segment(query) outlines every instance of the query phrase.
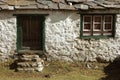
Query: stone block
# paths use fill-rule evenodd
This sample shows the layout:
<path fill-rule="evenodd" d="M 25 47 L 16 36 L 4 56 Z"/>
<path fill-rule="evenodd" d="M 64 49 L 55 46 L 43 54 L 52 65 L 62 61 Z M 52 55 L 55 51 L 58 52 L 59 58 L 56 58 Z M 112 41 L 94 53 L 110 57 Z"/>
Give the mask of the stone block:
<path fill-rule="evenodd" d="M 50 10 L 51 9 L 58 9 L 58 5 L 59 4 L 55 3 L 51 2 L 53 3 L 48 4 Z"/>
<path fill-rule="evenodd" d="M 16 70 L 20 72 L 34 72 L 36 70 L 33 68 L 17 68 Z"/>
<path fill-rule="evenodd" d="M 43 4 L 37 4 L 38 8 L 43 9 L 48 9 L 48 6 Z"/>
<path fill-rule="evenodd" d="M 78 4 L 74 5 L 76 9 L 88 10 L 89 8 L 89 6 L 87 5 L 81 4 Z"/>
<path fill-rule="evenodd" d="M 52 0 L 52 1 L 57 3 L 62 2 L 60 3 L 65 3 L 65 0 Z"/>
<path fill-rule="evenodd" d="M 20 53 L 19 57 L 17 61 L 17 71 L 22 71 L 29 72 L 38 71 L 38 72 L 42 71 L 44 62 L 39 56 L 38 54 L 40 53 L 36 51 L 24 50 L 22 50 L 18 53 Z"/>
<path fill-rule="evenodd" d="M 30 64 L 32 67 L 37 67 L 38 66 L 36 62 L 34 62 Z"/>
<path fill-rule="evenodd" d="M 36 70 L 33 68 L 24 68 L 24 71 L 30 72 L 34 72 Z"/>
<path fill-rule="evenodd" d="M 22 68 L 18 68 L 15 70 L 20 71 L 24 71 L 24 69 Z"/>
<path fill-rule="evenodd" d="M 23 55 L 20 57 L 27 58 L 39 58 L 39 55 Z"/>
<path fill-rule="evenodd" d="M 32 61 L 34 59 L 30 58 L 21 58 L 18 60 L 22 62 L 25 61 Z"/>
<path fill-rule="evenodd" d="M 73 6 L 61 3 L 59 3 L 59 7 L 60 9 L 69 10 L 75 10 L 75 8 Z"/>
<path fill-rule="evenodd" d="M 41 72 L 43 69 L 43 67 L 38 67 L 34 69 L 36 70 L 35 71 Z"/>

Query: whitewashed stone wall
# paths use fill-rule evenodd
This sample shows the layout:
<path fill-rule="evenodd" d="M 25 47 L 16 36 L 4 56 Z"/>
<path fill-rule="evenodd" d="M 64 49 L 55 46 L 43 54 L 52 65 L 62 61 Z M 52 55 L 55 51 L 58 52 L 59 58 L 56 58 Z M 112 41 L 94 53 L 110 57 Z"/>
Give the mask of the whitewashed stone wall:
<path fill-rule="evenodd" d="M 120 55 L 120 15 L 117 15 L 116 32 L 115 38 L 102 39 L 94 40 L 96 39 L 91 39 L 87 40 L 81 39 L 79 38 L 80 34 L 80 18 L 79 14 L 73 13 L 52 13 L 54 14 L 50 14 L 46 21 L 46 49 L 47 53 L 56 59 L 67 60 L 71 60 L 88 61 L 99 61 L 104 62 L 113 61 L 116 57 Z"/>
<path fill-rule="evenodd" d="M 15 53 L 16 47 L 16 19 L 17 18 L 13 17 L 13 14 L 8 12 L 1 12 L 0 15 L 0 61 L 4 61 L 8 59 L 11 55 Z"/>
<path fill-rule="evenodd" d="M 46 53 L 52 56 L 52 59 L 68 60 L 72 61 L 70 60 L 90 61 L 95 61 L 99 60 L 104 61 L 113 61 L 116 57 L 120 55 L 120 15 L 117 15 L 116 32 L 115 38 L 103 39 L 97 39 L 99 40 L 91 39 L 87 40 L 81 39 L 79 38 L 80 34 L 80 15 L 76 13 L 79 13 L 70 11 L 67 12 L 63 11 L 36 11 L 26 10 L 24 11 L 6 12 L 1 12 L 0 15 L 0 60 L 2 61 L 7 59 L 10 55 L 15 54 L 16 48 L 16 31 L 17 27 L 16 22 L 16 17 L 12 15 L 15 14 L 19 13 L 36 14 L 48 14 L 50 15 L 46 17 L 45 26 L 45 43 Z"/>

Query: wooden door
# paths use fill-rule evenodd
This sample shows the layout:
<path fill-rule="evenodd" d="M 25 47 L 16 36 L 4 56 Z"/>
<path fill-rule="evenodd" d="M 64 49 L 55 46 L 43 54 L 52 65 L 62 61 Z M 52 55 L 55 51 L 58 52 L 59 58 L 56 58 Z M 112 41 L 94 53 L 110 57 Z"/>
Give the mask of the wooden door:
<path fill-rule="evenodd" d="M 43 20 L 42 16 L 21 16 L 20 19 L 20 23 L 22 30 L 21 34 L 22 33 L 21 35 L 22 37 L 22 47 L 26 48 L 30 48 L 30 50 L 43 50 Z"/>

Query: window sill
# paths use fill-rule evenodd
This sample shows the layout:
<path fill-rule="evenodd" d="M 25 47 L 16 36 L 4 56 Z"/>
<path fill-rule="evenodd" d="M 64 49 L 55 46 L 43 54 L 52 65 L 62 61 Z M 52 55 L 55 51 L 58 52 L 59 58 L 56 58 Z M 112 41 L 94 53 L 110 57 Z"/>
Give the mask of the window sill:
<path fill-rule="evenodd" d="M 80 39 L 105 39 L 114 38 L 116 37 L 110 36 L 81 36 Z"/>

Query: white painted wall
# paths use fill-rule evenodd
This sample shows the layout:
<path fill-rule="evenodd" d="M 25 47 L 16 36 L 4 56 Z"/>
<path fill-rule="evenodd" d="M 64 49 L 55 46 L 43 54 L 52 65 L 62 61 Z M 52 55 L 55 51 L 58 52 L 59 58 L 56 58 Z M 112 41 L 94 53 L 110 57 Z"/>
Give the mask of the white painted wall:
<path fill-rule="evenodd" d="M 4 12 L 4 11 L 0 13 L 0 60 L 5 60 L 10 55 L 15 54 L 16 46 L 16 31 L 17 27 L 16 22 L 16 17 L 12 15 L 14 14 L 21 13 L 41 14 L 45 14 L 47 13 L 50 15 L 46 17 L 45 26 L 45 43 L 46 53 L 52 56 L 52 59 L 56 59 L 72 60 L 73 58 L 77 60 L 84 61 L 96 61 L 98 58 L 104 61 L 113 61 L 116 57 L 120 55 L 120 15 L 117 15 L 116 30 L 116 32 L 115 39 L 111 38 L 107 39 L 102 39 L 94 40 L 96 39 L 87 40 L 81 39 L 79 38 L 80 34 L 80 15 L 76 13 L 78 13 L 79 12 L 71 11 L 66 12 L 64 11 L 45 11 L 37 10 L 33 11 L 29 10 L 25 10 L 25 11 Z"/>
<path fill-rule="evenodd" d="M 7 59 L 8 57 L 9 59 L 9 56 L 15 53 L 16 47 L 16 18 L 12 16 L 12 14 L 8 12 L 7 13 L 5 12 L 0 12 L 0 61 L 3 61 Z"/>
<path fill-rule="evenodd" d="M 46 23 L 46 50 L 49 55 L 51 55 L 55 58 L 61 59 L 61 60 L 65 59 L 66 60 L 71 60 L 71 59 L 83 61 L 94 61 L 98 60 L 104 62 L 109 61 L 113 61 L 116 57 L 120 55 L 120 15 L 117 15 L 116 32 L 115 38 L 102 39 L 94 40 L 96 39 L 87 40 L 81 39 L 79 38 L 80 34 L 80 15 L 73 12 L 68 13 L 66 12 L 62 13 L 53 13 L 47 18 Z M 58 16 L 59 15 L 61 16 Z"/>

